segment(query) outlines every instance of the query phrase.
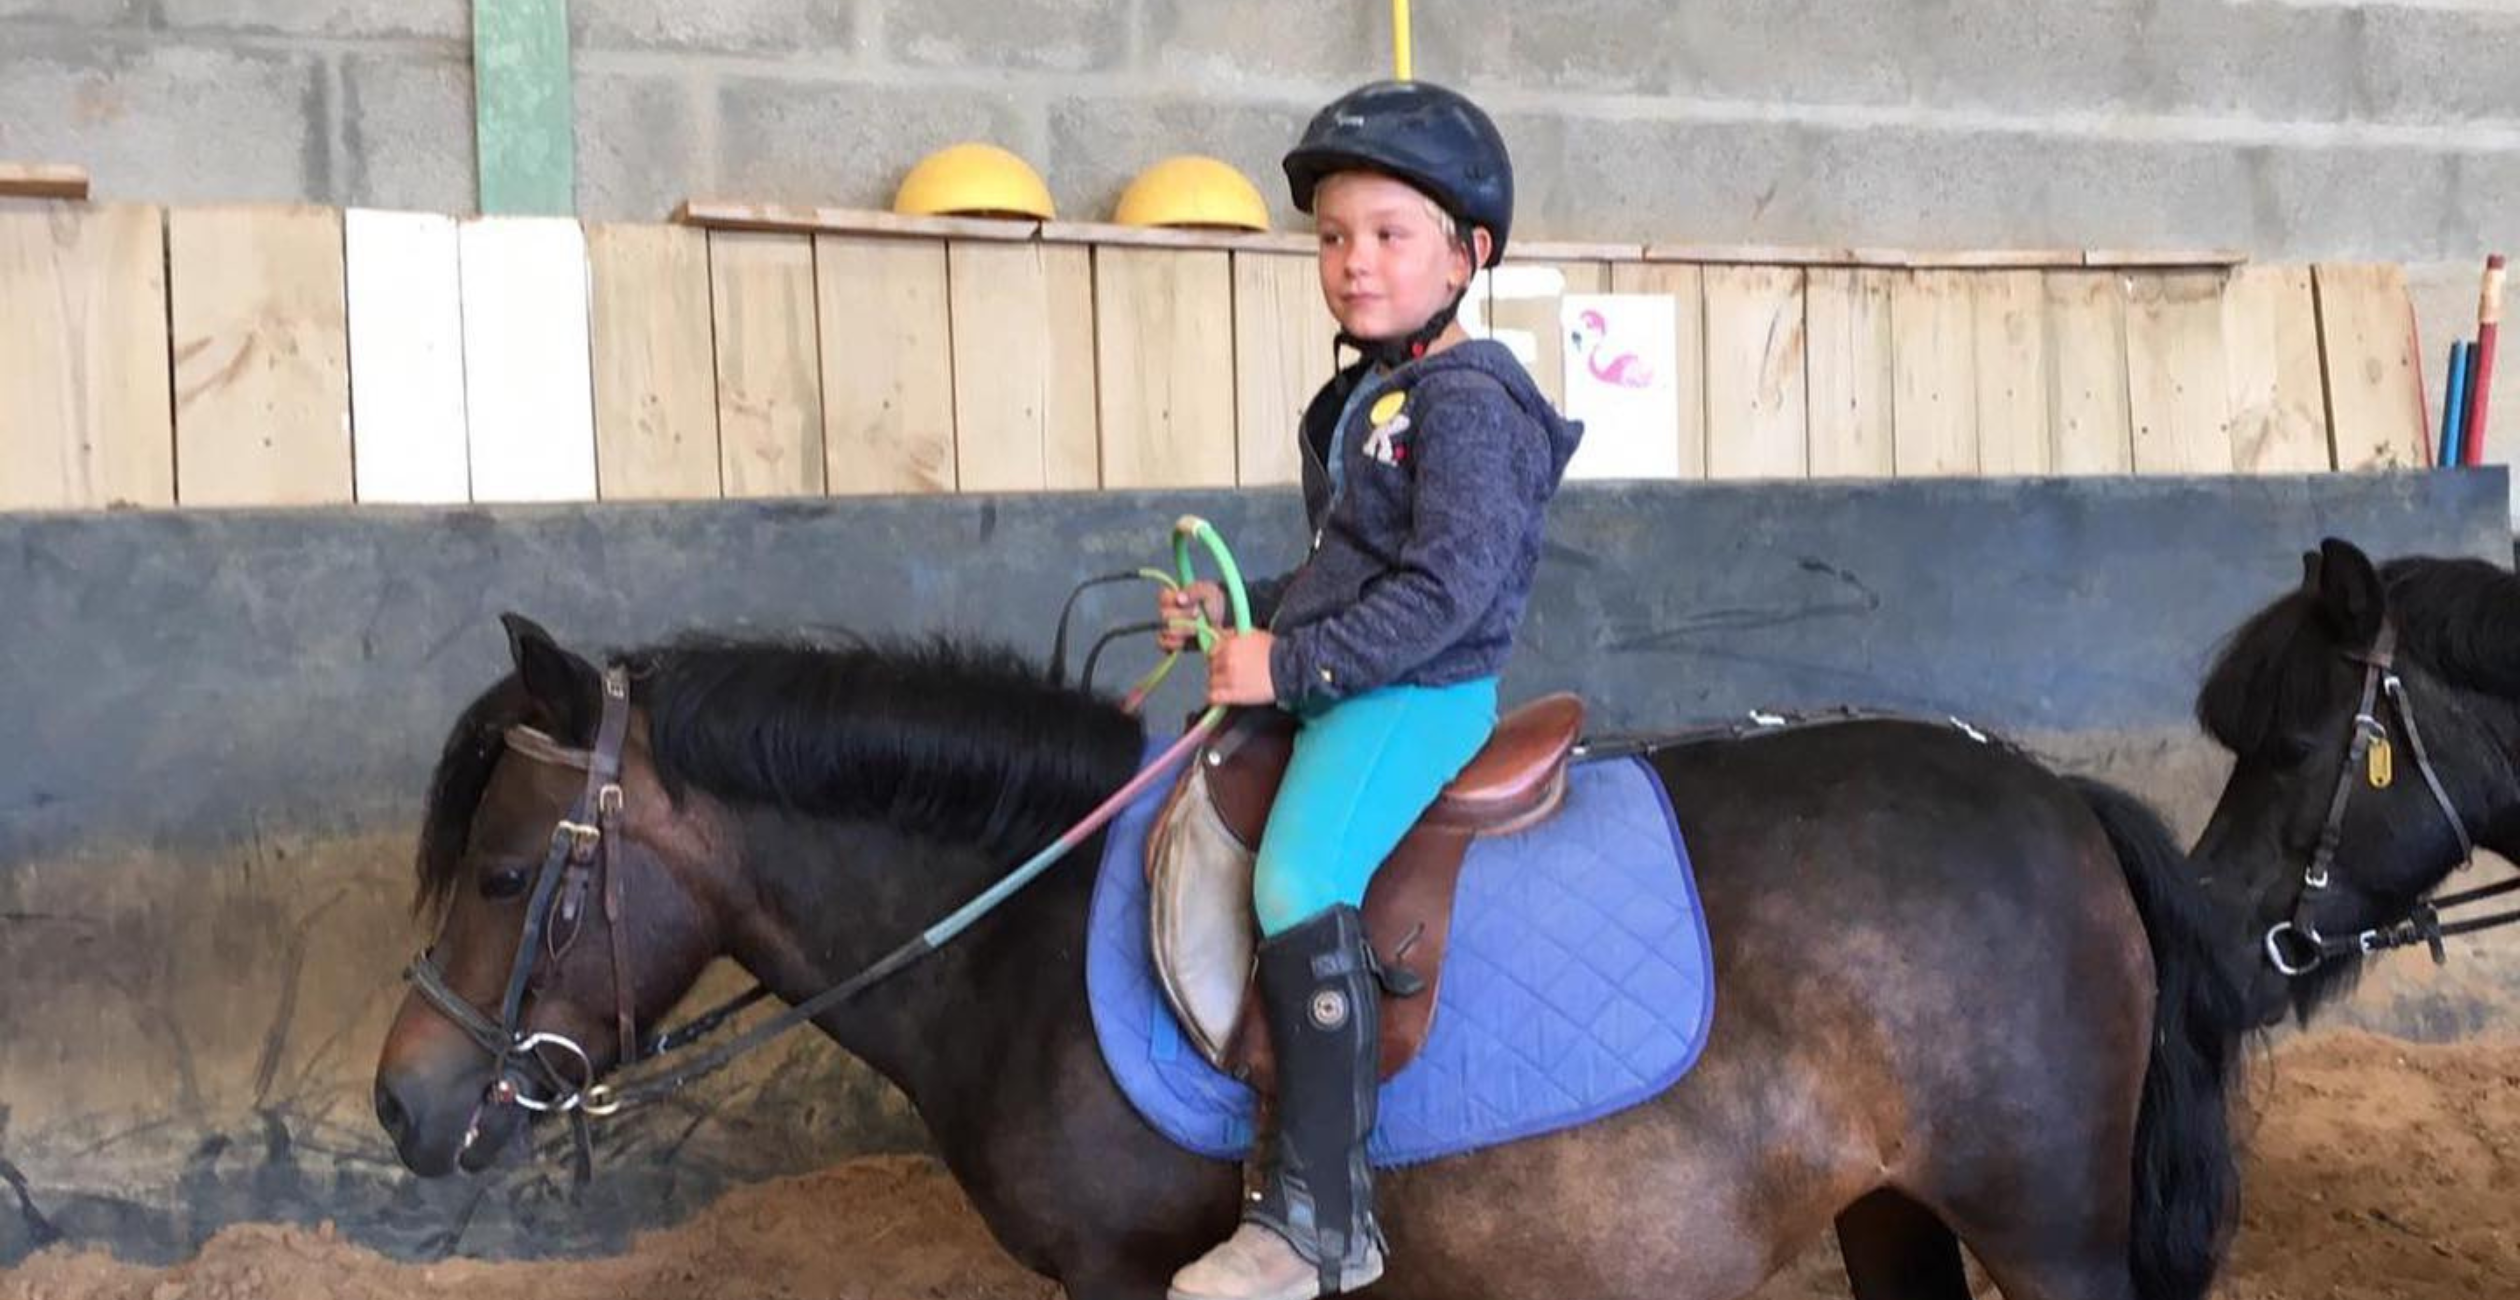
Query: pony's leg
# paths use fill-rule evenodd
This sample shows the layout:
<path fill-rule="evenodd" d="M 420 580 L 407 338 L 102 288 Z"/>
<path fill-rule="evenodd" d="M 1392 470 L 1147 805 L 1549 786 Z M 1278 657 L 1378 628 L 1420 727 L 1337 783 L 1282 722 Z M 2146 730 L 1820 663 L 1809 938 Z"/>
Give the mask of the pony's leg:
<path fill-rule="evenodd" d="M 1061 1289 L 1065 1300 L 1165 1300 L 1171 1269 L 1153 1270 L 1122 1268 L 1109 1273 L 1077 1277 L 1063 1281 Z"/>
<path fill-rule="evenodd" d="M 1836 1229 L 1854 1300 L 1969 1300 L 1970 1294 L 1957 1236 L 1930 1210 L 1896 1191 L 1885 1189 L 1866 1196 L 1839 1214 Z"/>
<path fill-rule="evenodd" d="M 1960 1233 L 2007 1300 L 2138 1300 L 2123 1227 L 2112 1229 L 2097 1212 L 2078 1224 L 2029 1226 L 2016 1214 L 2011 1221 L 1983 1227 L 1962 1221 Z"/>
<path fill-rule="evenodd" d="M 1999 1261 L 1980 1252 L 1980 1260 L 2006 1300 L 2139 1300 L 2130 1269 L 2123 1259 L 2111 1258 L 2106 1251 L 2093 1251 L 2073 1257 Z"/>

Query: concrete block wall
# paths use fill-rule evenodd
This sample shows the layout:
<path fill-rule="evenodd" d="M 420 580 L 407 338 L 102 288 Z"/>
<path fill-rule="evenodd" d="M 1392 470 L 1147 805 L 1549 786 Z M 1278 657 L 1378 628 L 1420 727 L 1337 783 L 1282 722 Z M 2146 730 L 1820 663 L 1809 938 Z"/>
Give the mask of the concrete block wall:
<path fill-rule="evenodd" d="M 1544 236 L 1947 245 L 2031 242 L 2236 245 L 2266 255 L 2463 259 L 2494 236 L 2520 235 L 2520 98 L 2512 94 L 2520 8 L 2509 0 L 2431 0 L 2419 6 L 2285 0 L 1462 0 L 1419 8 L 1418 71 L 1472 90 L 1495 109 L 1522 153 L 1527 228 Z M 921 153 L 973 133 L 998 138 L 1041 164 L 1071 216 L 1101 216 L 1135 169 L 1174 149 L 1213 150 L 1263 179 L 1311 107 L 1388 66 L 1381 0 L 575 0 L 581 204 L 590 217 L 651 218 L 689 191 L 876 205 Z M 468 0 L 0 0 L 0 155 L 85 161 L 108 192 L 175 199 L 294 198 L 463 210 L 472 206 Z"/>
<path fill-rule="evenodd" d="M 1537 237 L 1891 245 L 2230 246 L 2270 259 L 2358 258 L 2408 263 L 2421 307 L 2434 396 L 2448 338 L 2473 328 L 2474 264 L 2485 248 L 2520 249 L 2520 1 L 2505 0 L 1433 0 L 1417 6 L 1417 71 L 1474 92 L 1498 114 L 1519 154 L 1523 232 Z M 932 148 L 975 135 L 1007 144 L 1043 168 L 1066 216 L 1101 218 L 1134 171 L 1168 152 L 1222 155 L 1258 180 L 1288 221 L 1274 163 L 1314 106 L 1389 67 L 1384 0 L 573 0 L 580 207 L 594 219 L 655 219 L 688 194 L 881 206 L 909 165 Z M 466 211 L 474 205 L 468 0 L 0 0 L 0 157 L 84 162 L 104 194 L 169 200 L 284 199 Z M 2507 403 L 2498 444 L 2520 440 L 2520 403 Z"/>

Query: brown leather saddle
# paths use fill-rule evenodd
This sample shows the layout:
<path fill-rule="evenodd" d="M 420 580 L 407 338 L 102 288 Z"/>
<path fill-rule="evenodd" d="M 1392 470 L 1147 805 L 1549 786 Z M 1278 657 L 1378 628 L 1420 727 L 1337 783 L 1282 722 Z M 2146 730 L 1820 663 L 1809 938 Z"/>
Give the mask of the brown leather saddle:
<path fill-rule="evenodd" d="M 1291 753 L 1297 723 L 1279 709 L 1240 710 L 1198 754 L 1163 806 L 1148 839 L 1151 945 L 1157 977 L 1186 1034 L 1211 1063 L 1268 1096 L 1273 1090 L 1274 1060 L 1253 977 L 1258 934 L 1250 902 L 1256 850 Z M 1363 910 L 1368 938 L 1385 971 L 1378 1069 L 1386 1080 L 1416 1057 L 1431 1026 L 1461 866 L 1471 840 L 1523 830 L 1553 815 L 1563 801 L 1569 752 L 1583 729 L 1584 704 L 1572 693 L 1545 696 L 1504 715 L 1485 746 L 1406 835 L 1371 882 Z"/>

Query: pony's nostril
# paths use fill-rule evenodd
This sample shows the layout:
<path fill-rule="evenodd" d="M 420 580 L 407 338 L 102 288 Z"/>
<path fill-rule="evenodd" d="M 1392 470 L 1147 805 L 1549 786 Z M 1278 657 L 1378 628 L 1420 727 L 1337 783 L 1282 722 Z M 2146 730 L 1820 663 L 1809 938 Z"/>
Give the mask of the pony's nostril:
<path fill-rule="evenodd" d="M 408 1114 L 388 1084 L 380 1080 L 375 1086 L 374 1101 L 377 1117 L 389 1137 L 399 1144 L 405 1136 L 409 1121 Z"/>

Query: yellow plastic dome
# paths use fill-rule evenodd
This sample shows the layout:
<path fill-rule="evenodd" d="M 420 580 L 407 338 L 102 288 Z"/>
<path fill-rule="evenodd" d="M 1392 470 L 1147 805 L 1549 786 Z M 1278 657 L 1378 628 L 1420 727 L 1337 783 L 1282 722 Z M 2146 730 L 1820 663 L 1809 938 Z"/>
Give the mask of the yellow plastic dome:
<path fill-rule="evenodd" d="M 1235 168 L 1210 156 L 1184 155 L 1161 160 L 1141 173 L 1120 197 L 1113 220 L 1122 225 L 1160 227 L 1196 227 L 1267 231 L 1270 227 L 1266 203 L 1256 186 Z"/>
<path fill-rule="evenodd" d="M 968 141 L 934 152 L 914 167 L 904 179 L 894 199 L 894 212 L 909 215 L 1017 216 L 1048 220 L 1056 215 L 1051 195 L 1041 176 L 1019 156 L 995 145 Z"/>

